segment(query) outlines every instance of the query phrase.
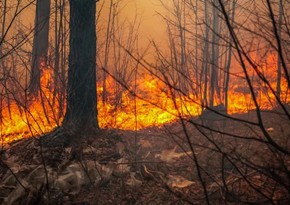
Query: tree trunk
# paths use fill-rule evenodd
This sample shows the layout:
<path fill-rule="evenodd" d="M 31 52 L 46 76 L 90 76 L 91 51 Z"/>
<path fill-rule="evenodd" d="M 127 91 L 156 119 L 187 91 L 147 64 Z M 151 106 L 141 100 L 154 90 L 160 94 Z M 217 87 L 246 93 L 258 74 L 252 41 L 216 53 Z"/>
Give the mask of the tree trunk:
<path fill-rule="evenodd" d="M 31 73 L 30 78 L 29 89 L 29 93 L 32 95 L 37 95 L 40 88 L 40 71 L 41 61 L 43 61 L 46 65 L 47 58 L 48 44 L 49 28 L 50 6 L 50 0 L 37 0 L 36 5 L 35 27 L 34 34 L 33 44 L 32 57 Z"/>
<path fill-rule="evenodd" d="M 281 59 L 278 53 L 277 71 L 277 77 L 276 94 L 279 99 L 280 99 L 281 91 L 281 82 L 282 72 L 281 65 L 282 67 L 281 63 Z M 281 0 L 279 0 L 279 12 L 278 29 L 278 34 L 280 37 L 281 39 L 281 31 L 282 23 L 283 7 L 283 1 Z M 279 102 L 276 103 L 279 104 Z"/>
<path fill-rule="evenodd" d="M 83 132 L 81 133 L 93 131 L 98 127 L 96 103 L 97 105 L 96 86 L 96 24 L 95 20 L 96 10 L 96 0 L 70 0 L 70 40 L 69 63 L 68 76 L 67 95 L 68 93 L 67 102 L 67 108 L 63 124 L 64 127 L 69 129 L 76 133 Z"/>
<path fill-rule="evenodd" d="M 224 91 L 225 97 L 224 96 L 225 103 L 225 107 L 227 113 L 228 111 L 228 93 L 229 87 L 230 75 L 230 71 L 232 56 L 232 40 L 233 42 L 229 32 L 229 36 L 228 55 L 226 65 L 225 82 Z M 232 1 L 231 16 L 231 20 L 230 18 L 232 25 L 234 22 L 235 14 L 236 0 L 234 0 Z"/>
<path fill-rule="evenodd" d="M 217 4 L 217 1 L 214 1 L 213 4 L 213 24 L 212 43 L 212 63 L 211 72 L 210 93 L 209 106 L 211 107 L 215 106 L 214 105 L 215 94 L 219 94 L 218 91 L 218 76 L 219 48 L 219 44 L 218 46 L 219 40 L 219 22 L 218 9 L 216 8 Z"/>
<path fill-rule="evenodd" d="M 54 106 L 56 102 L 57 103 L 59 108 L 58 117 L 59 120 L 63 114 L 64 101 L 65 91 L 65 84 L 64 86 L 65 79 L 63 74 L 64 72 L 63 71 L 66 67 L 63 62 L 64 60 L 62 56 L 64 55 L 65 51 L 66 48 L 64 47 L 66 43 L 65 42 L 66 39 L 64 37 L 65 33 L 64 28 L 65 20 L 64 22 L 65 14 L 65 0 L 55 0 L 55 8 L 59 8 L 55 10 L 55 49 L 54 70 L 54 86 L 53 95 L 54 97 L 52 105 Z"/>
<path fill-rule="evenodd" d="M 202 99 L 202 104 L 204 105 L 208 105 L 208 75 L 209 65 L 208 61 L 209 55 L 209 20 L 208 15 L 205 15 L 205 32 L 204 43 L 204 47 L 202 61 L 202 66 L 201 77 L 200 82 L 202 82 L 202 78 L 204 78 L 203 85 L 201 88 L 200 94 L 203 96 Z M 204 3 L 205 14 L 206 13 L 208 13 L 208 4 L 206 0 Z"/>
<path fill-rule="evenodd" d="M 113 10 L 114 3 L 113 0 L 111 0 L 110 3 L 108 20 L 106 32 L 105 52 L 104 67 L 105 70 L 103 72 L 103 85 L 102 98 L 103 104 L 104 106 L 107 101 L 107 81 L 106 83 L 107 77 L 107 73 L 109 70 L 108 66 L 109 60 L 110 50 L 110 46 L 111 40 L 110 40 L 112 32 L 113 23 L 111 23 L 115 20 L 111 18 L 114 18 L 114 14 L 112 14 Z"/>

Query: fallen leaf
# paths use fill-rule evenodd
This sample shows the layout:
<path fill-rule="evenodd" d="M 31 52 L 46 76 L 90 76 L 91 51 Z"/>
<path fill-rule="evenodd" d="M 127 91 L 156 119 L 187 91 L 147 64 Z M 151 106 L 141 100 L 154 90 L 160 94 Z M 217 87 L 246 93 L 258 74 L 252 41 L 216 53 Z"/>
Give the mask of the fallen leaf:
<path fill-rule="evenodd" d="M 70 148 L 72 147 L 67 147 L 66 149 L 65 147 L 65 152 L 69 154 L 70 154 L 72 149 Z"/>
<path fill-rule="evenodd" d="M 192 185 L 193 183 L 194 185 L 194 182 L 186 179 L 184 177 L 175 175 L 168 175 L 167 184 L 172 187 L 175 188 L 184 188 Z"/>
<path fill-rule="evenodd" d="M 267 131 L 270 132 L 274 131 L 274 128 L 270 127 L 271 128 L 267 128 Z"/>
<path fill-rule="evenodd" d="M 6 164 L 11 170 L 14 174 L 18 173 L 20 171 L 21 167 L 18 163 L 19 162 L 19 158 L 14 156 L 10 156 L 7 160 L 3 160 Z"/>
<path fill-rule="evenodd" d="M 116 144 L 116 147 L 117 151 L 120 155 L 124 155 L 123 154 L 125 148 L 125 145 L 123 143 L 119 142 Z"/>
<path fill-rule="evenodd" d="M 103 181 L 108 181 L 110 178 L 113 172 L 113 167 L 111 166 L 100 165 L 100 167 L 99 171 L 101 175 Z"/>
<path fill-rule="evenodd" d="M 180 153 L 176 152 L 176 150 L 177 146 L 176 146 L 172 149 L 168 149 L 164 150 L 159 154 L 155 154 L 155 158 L 159 158 L 163 161 L 170 163 L 174 163 L 177 159 L 183 156 L 185 156 L 191 153 L 192 152 L 184 152 Z"/>
<path fill-rule="evenodd" d="M 17 186 L 5 199 L 4 197 L 4 201 L 1 203 L 4 205 L 15 204 L 15 202 L 25 194 L 25 190 L 22 186 Z"/>
<path fill-rule="evenodd" d="M 97 152 L 96 151 L 96 150 L 93 146 L 89 146 L 85 148 L 84 147 L 83 152 L 85 154 L 89 154 Z"/>
<path fill-rule="evenodd" d="M 152 147 L 151 143 L 147 140 L 141 139 L 138 144 L 142 147 L 145 148 L 151 148 Z"/>
<path fill-rule="evenodd" d="M 126 159 L 122 158 L 117 161 L 115 169 L 112 171 L 114 171 L 114 175 L 115 174 L 118 176 L 120 176 L 126 173 L 130 172 L 130 168 L 127 163 L 129 162 Z"/>
<path fill-rule="evenodd" d="M 136 180 L 135 173 L 131 172 L 130 174 L 130 178 L 127 180 L 126 184 L 130 186 L 137 187 L 141 186 L 142 185 L 142 181 L 141 181 L 137 179 Z"/>
<path fill-rule="evenodd" d="M 75 163 L 70 165 L 61 173 L 59 175 L 55 182 L 55 187 L 60 189 L 61 190 L 65 193 L 71 193 L 75 194 L 79 192 L 81 188 L 81 186 L 85 184 L 85 180 L 83 172 L 83 168 L 78 165 L 80 164 Z"/>

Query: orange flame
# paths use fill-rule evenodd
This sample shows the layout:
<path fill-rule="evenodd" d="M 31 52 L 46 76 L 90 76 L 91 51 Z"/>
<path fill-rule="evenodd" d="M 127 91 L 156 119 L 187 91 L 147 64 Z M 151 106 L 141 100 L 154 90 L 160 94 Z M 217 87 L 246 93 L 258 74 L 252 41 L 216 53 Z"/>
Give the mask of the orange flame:
<path fill-rule="evenodd" d="M 52 104 L 53 94 L 51 82 L 52 76 L 52 71 L 51 67 L 46 69 L 42 69 L 41 82 L 41 88 L 40 95 L 28 105 L 29 104 L 21 104 L 15 100 L 9 104 L 2 106 L 1 115 L 0 131 L 2 142 L 6 143 L 15 140 L 31 136 L 36 136 L 42 134 L 51 130 L 57 126 L 58 121 L 55 116 L 58 111 L 58 106 L 56 103 L 53 108 Z"/>
<path fill-rule="evenodd" d="M 202 110 L 200 104 L 195 102 L 202 102 L 193 93 L 186 96 L 180 96 L 171 92 L 166 84 L 161 82 L 160 80 L 149 75 L 143 75 L 143 77 L 138 79 L 135 86 L 132 86 L 131 92 L 126 90 L 120 93 L 120 100 L 117 106 L 112 97 L 107 103 L 103 104 L 101 97 L 103 90 L 101 83 L 98 86 L 98 116 L 100 127 L 112 127 L 127 130 L 137 130 L 152 126 L 160 126 L 178 120 L 178 116 L 196 116 L 200 114 Z M 37 136 L 50 131 L 61 123 L 62 117 L 59 113 L 59 103 L 53 91 L 54 87 L 52 81 L 53 71 L 50 67 L 42 69 L 41 84 L 41 91 L 39 97 L 33 101 L 30 105 L 23 105 L 14 101 L 8 105 L 1 102 L 2 108 L 0 118 L 0 127 L 1 141 L 5 144 L 14 140 L 33 136 Z M 229 90 L 228 107 L 229 114 L 236 113 L 243 113 L 255 108 L 249 91 L 244 81 L 237 78 L 232 78 Z M 258 102 L 262 109 L 271 109 L 275 104 L 275 97 L 263 83 L 259 84 L 253 83 L 255 89 Z M 267 71 L 266 76 L 270 81 L 271 86 L 276 90 L 276 81 L 277 75 L 276 70 L 276 57 L 270 56 L 267 60 L 267 64 L 261 66 L 261 71 Z M 285 78 L 281 84 L 281 98 L 284 102 L 289 103 L 289 91 Z M 115 81 L 111 78 L 107 79 L 109 94 L 113 97 Z M 135 97 L 131 94 L 133 92 L 140 97 Z"/>

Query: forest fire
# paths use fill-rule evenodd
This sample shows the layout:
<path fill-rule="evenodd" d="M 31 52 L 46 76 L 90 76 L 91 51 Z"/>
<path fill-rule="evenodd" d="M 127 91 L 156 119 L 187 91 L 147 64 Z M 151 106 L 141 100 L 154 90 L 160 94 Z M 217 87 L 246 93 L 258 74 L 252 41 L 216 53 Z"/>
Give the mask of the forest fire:
<path fill-rule="evenodd" d="M 179 116 L 187 117 L 190 116 L 196 116 L 200 114 L 202 110 L 199 99 L 193 94 L 183 96 L 176 94 L 176 96 L 169 92 L 168 86 L 158 78 L 147 75 L 143 75 L 143 77 L 138 79 L 134 88 L 131 91 L 125 90 L 121 93 L 121 103 L 116 105 L 113 98 L 104 103 L 101 98 L 102 90 L 101 83 L 98 84 L 98 117 L 100 127 L 107 128 L 117 128 L 127 130 L 137 130 L 152 126 L 160 126 L 177 120 Z M 1 118 L 1 140 L 3 144 L 22 138 L 40 135 L 47 132 L 60 125 L 63 116 L 59 112 L 59 102 L 54 94 L 52 80 L 53 72 L 52 68 L 42 69 L 41 86 L 41 94 L 33 101 L 24 105 L 15 100 L 9 104 L 2 105 Z M 245 83 L 238 79 L 233 79 L 229 89 L 228 110 L 228 114 L 239 113 L 245 113 L 251 110 L 255 109 L 253 101 L 251 99 L 251 95 Z M 259 92 L 255 93 L 261 109 L 272 109 L 275 105 L 275 95 L 260 84 L 255 86 L 260 87 Z M 271 77 L 271 85 L 274 89 L 276 85 L 276 77 L 273 60 L 272 58 L 268 58 L 267 77 Z M 287 83 L 282 80 L 281 93 L 281 98 L 284 103 L 289 103 L 289 90 L 287 90 Z M 109 95 L 113 96 L 115 82 L 113 78 L 107 78 Z M 269 66 L 270 60 L 273 65 Z M 136 96 L 132 95 L 134 92 Z"/>
<path fill-rule="evenodd" d="M 153 204 L 290 204 L 290 54 L 290 37 L 289 33 L 290 1 L 237 1 L 207 0 L 203 1 L 169 0 L 109 0 L 9 1 L 0 1 L 0 204 L 143 204 L 149 201 Z"/>

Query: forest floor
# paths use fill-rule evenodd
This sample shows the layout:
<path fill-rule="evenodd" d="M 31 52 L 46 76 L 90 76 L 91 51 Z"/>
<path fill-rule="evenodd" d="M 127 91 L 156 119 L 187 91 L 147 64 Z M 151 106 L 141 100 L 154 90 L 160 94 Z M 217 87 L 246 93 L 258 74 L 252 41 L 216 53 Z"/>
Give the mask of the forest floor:
<path fill-rule="evenodd" d="M 79 136 L 81 140 L 72 146 L 62 147 L 43 147 L 38 144 L 39 138 L 31 138 L 15 142 L 1 153 L 0 168 L 0 204 L 206 204 L 207 199 L 213 204 L 238 204 L 250 203 L 255 204 L 272 204 L 268 201 L 274 201 L 278 204 L 290 204 L 290 199 L 286 189 L 266 174 L 260 171 L 265 167 L 270 170 L 279 165 L 278 155 L 274 148 L 258 140 L 264 140 L 262 131 L 255 126 L 247 123 L 230 119 L 222 120 L 216 120 L 205 123 L 210 129 L 194 125 L 202 122 L 198 119 L 192 119 L 192 123 L 188 122 L 184 124 L 177 122 L 165 125 L 160 128 L 153 127 L 138 131 L 103 130 L 89 136 Z M 289 151 L 290 147 L 290 128 L 289 119 L 275 111 L 262 112 L 265 128 L 277 142 Z M 249 113 L 232 115 L 231 117 L 246 120 L 256 121 L 256 115 L 254 111 Z M 283 155 L 283 164 L 290 171 L 290 157 Z M 290 183 L 289 178 L 282 173 L 275 173 L 285 180 L 285 184 Z"/>

